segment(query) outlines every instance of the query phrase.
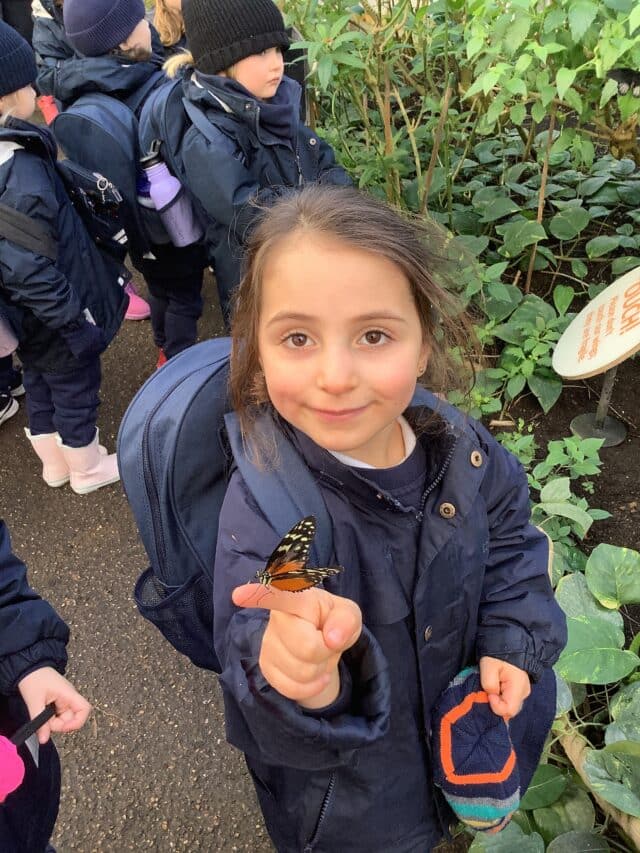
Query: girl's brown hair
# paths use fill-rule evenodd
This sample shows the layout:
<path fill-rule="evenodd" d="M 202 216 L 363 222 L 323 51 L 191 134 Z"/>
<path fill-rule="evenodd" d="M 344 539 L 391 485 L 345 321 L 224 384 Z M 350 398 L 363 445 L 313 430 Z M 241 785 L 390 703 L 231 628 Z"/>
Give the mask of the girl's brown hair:
<path fill-rule="evenodd" d="M 408 280 L 421 323 L 424 339 L 432 346 L 427 369 L 423 377 L 425 383 L 433 392 L 445 392 L 455 388 L 468 389 L 477 353 L 472 324 L 453 291 L 461 278 L 460 269 L 447 259 L 446 238 L 436 226 L 419 219 L 407 217 L 386 204 L 354 188 L 315 184 L 284 195 L 266 211 L 253 232 L 247 246 L 244 275 L 236 292 L 232 328 L 232 351 L 230 367 L 230 395 L 245 437 L 255 440 L 252 429 L 256 418 L 269 402 L 259 359 L 258 338 L 262 280 L 267 259 L 279 244 L 298 232 L 327 235 L 356 248 L 384 257 L 400 267 Z"/>
<path fill-rule="evenodd" d="M 171 47 L 181 39 L 185 32 L 183 15 L 180 10 L 170 8 L 166 5 L 165 0 L 156 0 L 154 14 L 154 27 L 158 32 L 163 45 L 166 47 Z"/>

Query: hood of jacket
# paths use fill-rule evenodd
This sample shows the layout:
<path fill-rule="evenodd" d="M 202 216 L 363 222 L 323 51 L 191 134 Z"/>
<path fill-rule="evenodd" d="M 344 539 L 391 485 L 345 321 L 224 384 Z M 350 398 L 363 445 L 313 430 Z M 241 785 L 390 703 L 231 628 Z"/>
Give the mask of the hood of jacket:
<path fill-rule="evenodd" d="M 4 126 L 0 127 L 0 142 L 13 142 L 30 151 L 49 157 L 55 161 L 57 157 L 57 146 L 52 133 L 48 128 L 30 123 L 16 118 L 9 118 Z"/>
<path fill-rule="evenodd" d="M 259 100 L 237 81 L 216 75 L 204 75 L 196 71 L 185 83 L 185 92 L 188 98 L 204 110 L 213 110 L 233 115 L 238 120 L 246 124 L 264 145 L 275 139 L 289 141 L 293 140 L 297 137 L 300 121 L 300 105 L 302 90 L 297 82 L 285 76 L 282 80 L 274 97 L 266 101 Z"/>

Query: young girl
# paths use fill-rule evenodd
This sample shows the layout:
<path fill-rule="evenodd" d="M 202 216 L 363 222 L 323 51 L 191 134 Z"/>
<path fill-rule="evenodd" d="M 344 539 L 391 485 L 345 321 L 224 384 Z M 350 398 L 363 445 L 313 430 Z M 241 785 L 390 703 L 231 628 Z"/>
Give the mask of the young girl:
<path fill-rule="evenodd" d="M 527 481 L 520 464 L 480 426 L 431 394 L 427 407 L 411 406 L 418 376 L 441 392 L 457 367 L 450 348 L 469 341 L 467 322 L 434 277 L 439 265 L 421 227 L 354 189 L 314 186 L 279 199 L 253 231 L 234 316 L 230 391 L 249 448 L 266 464 L 273 464 L 256 425 L 257 414 L 270 413 L 314 474 L 332 522 L 333 564 L 344 567 L 321 587 L 294 594 L 250 583 L 279 540 L 256 506 L 238 470 L 232 474 L 221 513 L 214 576 L 214 643 L 221 665 L 228 740 L 245 753 L 269 832 L 279 853 L 305 850 L 329 853 L 424 853 L 434 847 L 445 831 L 447 810 L 433 786 L 429 739 L 431 709 L 446 686 L 464 666 L 476 662 L 493 711 L 504 718 L 517 715 L 534 682 L 554 663 L 565 641 L 564 618 L 554 599 L 547 572 L 548 552 L 546 536 L 530 525 Z"/>
<path fill-rule="evenodd" d="M 153 24 L 165 49 L 165 59 L 186 50 L 186 40 L 181 0 L 156 0 L 153 15 Z"/>
<path fill-rule="evenodd" d="M 30 229 L 37 229 L 52 248 L 40 253 L 6 237 L 0 238 L 0 278 L 3 301 L 11 307 L 17 327 L 19 346 L 17 352 L 22 364 L 29 428 L 25 432 L 43 465 L 42 476 L 47 484 L 57 488 L 70 480 L 73 491 L 83 494 L 119 480 L 115 453 L 109 456 L 99 445 L 96 424 L 101 374 L 99 355 L 117 332 L 129 302 L 118 278 L 119 270 L 105 262 L 73 208 L 56 169 L 57 150 L 49 130 L 27 123 L 35 109 L 35 92 L 32 86 L 37 72 L 31 47 L 11 28 L 0 22 L 0 202 L 16 210 L 16 226 L 22 215 Z"/>
<path fill-rule="evenodd" d="M 189 192 L 199 202 L 208 223 L 207 238 L 210 264 L 214 267 L 223 315 L 228 320 L 231 293 L 238 284 L 244 244 L 257 214 L 255 203 L 270 204 L 285 187 L 295 187 L 311 182 L 350 184 L 350 179 L 336 163 L 332 149 L 299 121 L 301 86 L 284 75 L 283 50 L 291 43 L 280 12 L 271 0 L 192 0 L 183 8 L 186 34 L 190 53 L 168 60 L 168 74 L 190 61 L 195 65 L 195 73 L 184 75 L 184 94 L 188 102 L 202 112 L 209 125 L 206 135 L 194 124 L 184 136 L 180 151 Z"/>

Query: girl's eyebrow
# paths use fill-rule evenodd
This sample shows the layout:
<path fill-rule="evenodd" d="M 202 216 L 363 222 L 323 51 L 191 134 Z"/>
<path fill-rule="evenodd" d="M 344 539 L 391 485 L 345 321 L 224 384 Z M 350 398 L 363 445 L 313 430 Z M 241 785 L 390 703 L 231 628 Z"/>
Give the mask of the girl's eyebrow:
<path fill-rule="evenodd" d="M 380 321 L 393 321 L 405 324 L 407 323 L 407 319 L 401 315 L 391 312 L 383 311 L 385 312 L 369 312 L 352 318 L 352 322 L 356 323 Z M 284 321 L 301 323 L 313 321 L 317 319 L 315 316 L 307 314 L 301 313 L 282 311 L 274 315 L 267 323 L 267 327 Z"/>

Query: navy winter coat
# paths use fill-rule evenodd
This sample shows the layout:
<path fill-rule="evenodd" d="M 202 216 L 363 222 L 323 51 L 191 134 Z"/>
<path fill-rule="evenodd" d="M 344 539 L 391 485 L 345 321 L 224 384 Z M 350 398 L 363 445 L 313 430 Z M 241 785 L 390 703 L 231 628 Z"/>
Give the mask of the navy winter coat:
<path fill-rule="evenodd" d="M 128 300 L 112 266 L 108 266 L 91 239 L 68 197 L 55 166 L 57 152 L 53 138 L 48 130 L 12 118 L 0 132 L 0 201 L 32 218 L 34 222 L 53 237 L 57 245 L 58 258 L 55 262 L 0 236 L 0 287 L 4 301 L 8 304 L 19 332 L 20 344 L 18 353 L 24 365 L 39 372 L 66 372 L 79 369 L 81 363 L 73 356 L 59 330 L 63 327 L 82 319 L 84 311 L 88 309 L 108 342 L 114 337 L 123 319 Z"/>
<path fill-rule="evenodd" d="M 239 281 L 244 237 L 259 213 L 252 203 L 257 200 L 267 206 L 285 187 L 294 187 L 311 182 L 350 184 L 350 178 L 336 162 L 331 147 L 299 121 L 301 88 L 294 80 L 284 77 L 276 94 L 268 103 L 258 101 L 234 80 L 218 76 L 205 76 L 196 72 L 184 80 L 184 96 L 203 112 L 211 125 L 211 138 L 206 138 L 197 127 L 191 126 L 184 136 L 180 153 L 189 189 L 204 211 L 208 225 L 206 237 L 211 262 L 215 269 L 219 291 L 228 297 Z M 268 117 L 277 109 L 277 125 Z"/>
<path fill-rule="evenodd" d="M 40 598 L 28 584 L 25 565 L 13 554 L 8 529 L 0 518 L 0 733 L 6 736 L 13 734 L 29 717 L 26 707 L 17 691 L 17 683 L 29 673 L 44 666 L 50 666 L 64 674 L 67 660 L 66 647 L 69 637 L 68 628 L 48 603 Z M 0 807 L 0 849 L 5 853 L 39 853 L 44 850 L 54 826 L 58 808 L 60 780 L 59 761 L 52 741 L 39 749 L 39 768 L 35 767 L 27 747 L 21 747 L 19 751 L 25 765 L 25 781 Z"/>
<path fill-rule="evenodd" d="M 270 835 L 280 853 L 427 853 L 444 834 L 449 812 L 431 784 L 430 715 L 433 705 L 450 680 L 465 666 L 488 654 L 526 670 L 534 680 L 555 662 L 566 640 L 565 619 L 553 596 L 548 575 L 548 544 L 545 535 L 530 525 L 527 481 L 520 464 L 480 426 L 434 398 L 442 429 L 420 437 L 428 461 L 422 510 L 404 506 L 357 470 L 345 466 L 301 433 L 292 432 L 292 438 L 314 473 L 332 521 L 335 562 L 345 570 L 324 582 L 328 591 L 356 600 L 362 609 L 364 627 L 359 641 L 341 660 L 341 694 L 335 704 L 318 712 L 308 712 L 269 687 L 257 663 L 268 613 L 233 607 L 230 594 L 237 585 L 251 581 L 279 540 L 254 503 L 238 471 L 232 475 L 221 512 L 214 580 L 214 644 L 220 661 L 228 741 L 245 753 Z M 403 582 L 407 560 L 416 577 L 411 593 Z"/>
<path fill-rule="evenodd" d="M 164 49 L 157 33 L 152 26 L 152 58 L 146 62 L 132 62 L 114 54 L 97 57 L 86 57 L 76 52 L 66 37 L 59 14 L 54 8 L 51 19 L 36 17 L 34 31 L 34 48 L 39 69 L 36 85 L 41 94 L 54 96 L 63 109 L 69 106 L 83 94 L 98 92 L 112 96 L 127 103 L 132 100 L 131 106 L 134 110 L 138 107 L 136 95 L 155 74 L 157 86 L 167 78 L 160 71 L 164 57 Z"/>

